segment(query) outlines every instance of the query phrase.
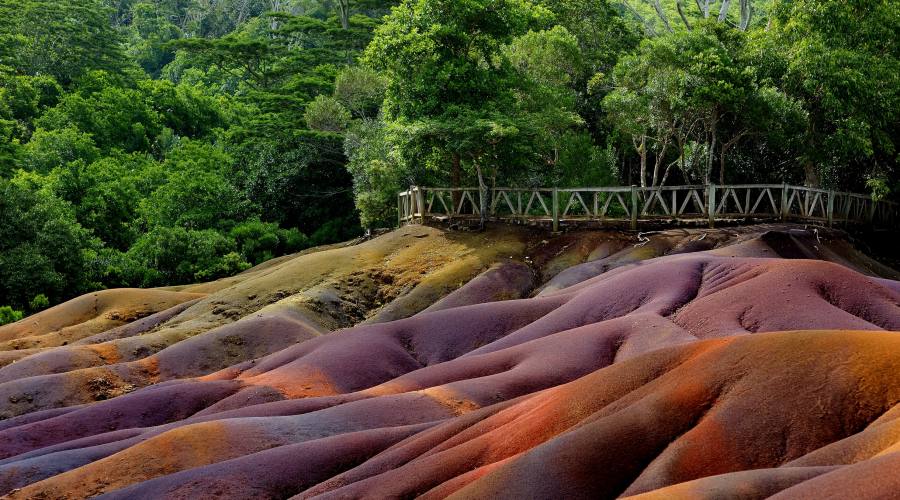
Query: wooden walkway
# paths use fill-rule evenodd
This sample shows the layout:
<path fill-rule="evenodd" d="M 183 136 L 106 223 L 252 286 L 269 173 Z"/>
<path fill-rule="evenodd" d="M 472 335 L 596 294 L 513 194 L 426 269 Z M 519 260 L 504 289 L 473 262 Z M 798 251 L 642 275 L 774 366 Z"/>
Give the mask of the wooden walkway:
<path fill-rule="evenodd" d="M 643 223 L 708 223 L 711 228 L 718 221 L 734 222 L 768 220 L 797 221 L 831 225 L 838 224 L 862 224 L 896 229 L 900 223 L 900 204 L 884 201 L 875 201 L 867 195 L 781 184 L 744 184 L 740 185 L 703 185 L 643 187 L 545 188 L 496 188 L 482 191 L 477 188 L 432 188 L 416 186 L 398 194 L 398 225 L 429 220 L 480 219 L 483 206 L 486 219 L 523 223 L 548 224 L 557 232 L 561 223 L 586 221 L 600 225 L 627 225 L 635 231 Z"/>

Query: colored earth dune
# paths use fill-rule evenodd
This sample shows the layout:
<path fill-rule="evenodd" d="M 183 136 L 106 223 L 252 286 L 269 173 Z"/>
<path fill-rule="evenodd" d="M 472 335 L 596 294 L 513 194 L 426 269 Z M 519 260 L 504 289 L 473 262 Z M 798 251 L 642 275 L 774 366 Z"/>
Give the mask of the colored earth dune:
<path fill-rule="evenodd" d="M 151 290 L 109 290 L 77 298 L 0 330 L 0 493 L 9 498 L 444 498 L 893 498 L 900 492 L 900 285 L 898 273 L 857 251 L 842 233 L 787 224 L 712 230 L 672 230 L 640 236 L 608 231 L 574 232 L 553 236 L 523 227 L 495 227 L 479 234 L 410 226 L 364 242 L 322 248 L 268 262 L 235 277 L 211 283 Z"/>

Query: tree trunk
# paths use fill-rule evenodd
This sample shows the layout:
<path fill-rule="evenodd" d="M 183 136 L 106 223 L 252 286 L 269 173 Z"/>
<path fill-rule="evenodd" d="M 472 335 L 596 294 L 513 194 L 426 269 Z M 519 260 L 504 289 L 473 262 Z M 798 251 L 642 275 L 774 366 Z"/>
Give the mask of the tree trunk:
<path fill-rule="evenodd" d="M 343 30 L 349 29 L 350 5 L 350 0 L 338 0 L 337 3 L 341 25 Z"/>
<path fill-rule="evenodd" d="M 660 19 L 663 23 L 667 31 L 671 33 L 673 32 L 673 30 L 659 0 L 654 0 L 653 4 L 657 14 Z"/>
<path fill-rule="evenodd" d="M 701 12 L 703 18 L 708 18 L 711 4 L 711 0 L 703 0 L 702 4 L 700 0 L 696 0 L 696 3 Z"/>
<path fill-rule="evenodd" d="M 734 146 L 740 141 L 742 137 L 748 133 L 747 129 L 744 129 L 737 134 L 728 141 L 722 145 L 720 155 L 720 184 L 725 184 L 724 178 L 725 168 L 725 160 L 727 151 L 731 149 Z"/>
<path fill-rule="evenodd" d="M 806 152 L 803 165 L 805 177 L 804 184 L 808 187 L 819 187 L 820 183 L 820 179 L 814 162 L 811 156 L 811 152 L 816 148 L 815 139 L 817 133 L 816 124 L 820 113 L 816 109 L 811 115 L 806 136 Z"/>
<path fill-rule="evenodd" d="M 649 36 L 654 37 L 657 35 L 651 24 L 646 21 L 640 14 L 637 10 L 633 8 L 627 0 L 623 0 L 622 2 L 625 7 L 636 17 L 644 28 L 645 33 Z"/>
<path fill-rule="evenodd" d="M 720 155 L 719 176 L 719 184 L 724 186 L 725 182 L 725 157 L 726 149 L 723 145 Z"/>
<path fill-rule="evenodd" d="M 717 113 L 714 113 L 712 121 L 710 125 L 708 141 L 707 162 L 707 166 L 705 176 L 706 184 L 709 184 L 710 178 L 712 174 L 713 156 L 714 158 L 715 151 L 717 144 L 717 126 L 718 118 Z"/>
<path fill-rule="evenodd" d="M 746 31 L 748 29 L 752 16 L 752 8 L 750 0 L 740 0 L 740 22 L 739 27 L 742 31 Z"/>
<path fill-rule="evenodd" d="M 659 177 L 659 172 L 663 161 L 664 161 L 666 152 L 669 145 L 669 137 L 664 142 L 661 150 L 657 153 L 655 161 L 652 182 L 651 186 L 656 188 Z"/>
<path fill-rule="evenodd" d="M 726 20 L 728 12 L 730 5 L 730 0 L 722 0 L 722 4 L 721 4 L 719 13 L 717 21 L 722 22 Z"/>
<path fill-rule="evenodd" d="M 805 186 L 810 187 L 816 188 L 820 187 L 820 179 L 816 168 L 814 163 L 810 160 L 805 160 L 804 162 Z"/>
<path fill-rule="evenodd" d="M 676 159 L 668 164 L 664 172 L 664 174 L 660 182 L 660 186 L 661 186 L 665 185 L 665 181 L 666 182 L 671 170 L 671 167 L 676 164 L 681 160 Z"/>
<path fill-rule="evenodd" d="M 646 187 L 646 172 L 647 162 L 646 139 L 646 135 L 641 135 L 641 141 L 639 150 L 640 160 L 640 187 Z"/>
<path fill-rule="evenodd" d="M 487 191 L 485 182 L 484 182 L 482 170 L 479 165 L 475 164 L 479 186 L 479 214 L 480 218 L 479 223 L 479 230 L 484 230 L 486 221 L 487 201 Z"/>
<path fill-rule="evenodd" d="M 676 5 L 678 13 L 687 30 L 689 31 L 693 29 L 692 28 L 687 18 L 685 12 L 684 14 L 683 0 L 677 0 Z"/>

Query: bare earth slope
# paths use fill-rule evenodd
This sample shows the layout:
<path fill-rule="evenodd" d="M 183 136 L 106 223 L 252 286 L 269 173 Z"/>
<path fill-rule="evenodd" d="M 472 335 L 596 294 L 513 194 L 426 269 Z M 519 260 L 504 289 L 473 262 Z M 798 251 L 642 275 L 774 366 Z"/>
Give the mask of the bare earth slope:
<path fill-rule="evenodd" d="M 457 497 L 464 498 L 723 498 L 892 497 L 900 486 L 900 293 L 897 273 L 860 254 L 838 233 L 778 224 L 727 230 L 676 230 L 637 236 L 615 232 L 575 232 L 553 237 L 525 228 L 497 227 L 480 234 L 411 226 L 353 246 L 338 246 L 279 259 L 222 282 L 147 291 L 113 290 L 82 297 L 0 330 L 0 459 L 0 491 L 12 498 L 313 498 Z"/>

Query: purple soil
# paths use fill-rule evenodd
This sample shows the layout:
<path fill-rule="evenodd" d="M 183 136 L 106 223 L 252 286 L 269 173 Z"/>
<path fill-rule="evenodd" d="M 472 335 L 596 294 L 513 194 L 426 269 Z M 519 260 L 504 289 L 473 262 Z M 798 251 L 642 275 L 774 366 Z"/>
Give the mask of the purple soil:
<path fill-rule="evenodd" d="M 94 345 L 55 348 L 0 369 L 0 399 L 29 397 L 46 409 L 0 422 L 0 491 L 20 488 L 11 498 L 84 496 L 198 498 L 362 497 L 605 497 L 632 495 L 759 498 L 777 493 L 802 497 L 830 489 L 848 494 L 854 484 L 872 494 L 890 491 L 900 464 L 900 352 L 900 287 L 897 282 L 869 277 L 836 263 L 775 258 L 813 256 L 809 239 L 780 234 L 698 253 L 713 245 L 694 233 L 690 238 L 669 237 L 651 248 L 584 245 L 598 260 L 563 270 L 538 297 L 496 301 L 526 294 L 532 270 L 515 262 L 492 268 L 430 309 L 408 319 L 353 327 L 321 336 L 298 312 L 261 313 L 177 343 L 145 358 L 101 365 L 77 354 Z M 136 385 L 127 392 L 93 402 L 91 384 L 99 377 Z M 119 351 L 131 337 L 126 334 L 112 341 Z"/>

